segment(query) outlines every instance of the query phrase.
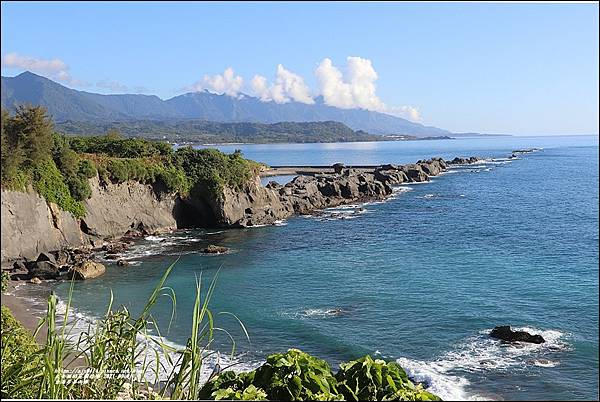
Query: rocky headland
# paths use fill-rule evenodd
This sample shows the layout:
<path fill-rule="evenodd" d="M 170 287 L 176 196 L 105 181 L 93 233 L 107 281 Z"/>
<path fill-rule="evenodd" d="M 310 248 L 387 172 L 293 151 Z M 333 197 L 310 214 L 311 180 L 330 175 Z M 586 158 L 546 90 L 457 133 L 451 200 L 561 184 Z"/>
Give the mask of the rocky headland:
<path fill-rule="evenodd" d="M 406 183 L 425 182 L 454 165 L 477 163 L 480 158 L 470 157 L 446 161 L 441 158 L 434 158 L 407 165 L 385 165 L 369 168 L 355 169 L 336 164 L 329 173 L 314 173 L 310 175 L 300 175 L 284 186 L 273 181 L 263 187 L 258 175 L 239 189 L 225 187 L 219 196 L 198 188 L 192 195 L 184 198 L 167 192 L 158 186 L 131 181 L 117 184 L 103 182 L 97 177 L 90 179 L 92 194 L 85 202 L 86 215 L 78 219 L 49 202 L 32 190 L 22 192 L 2 190 L 1 222 L 2 226 L 2 262 L 17 261 L 15 267 L 21 274 L 42 279 L 64 277 L 82 279 L 100 276 L 104 270 L 91 260 L 92 251 L 105 251 L 108 259 L 125 250 L 135 237 L 171 231 L 179 228 L 202 227 L 237 228 L 272 224 L 295 215 L 315 213 L 324 208 L 359 202 L 384 199 L 392 195 L 394 186 Z"/>

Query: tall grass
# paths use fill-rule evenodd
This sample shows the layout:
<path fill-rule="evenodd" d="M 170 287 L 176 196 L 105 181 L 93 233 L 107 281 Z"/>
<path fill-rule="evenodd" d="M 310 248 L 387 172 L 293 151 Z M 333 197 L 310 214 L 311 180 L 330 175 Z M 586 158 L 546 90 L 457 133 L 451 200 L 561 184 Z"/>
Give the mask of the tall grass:
<path fill-rule="evenodd" d="M 216 331 L 225 331 L 232 342 L 231 355 L 235 350 L 235 341 L 229 332 L 215 326 L 213 314 L 208 307 L 216 285 L 219 270 L 214 276 L 205 294 L 203 294 L 201 276 L 197 279 L 191 333 L 184 349 L 178 349 L 166 344 L 156 321 L 152 315 L 152 309 L 161 295 L 168 297 L 172 304 L 170 328 L 176 308 L 176 296 L 173 290 L 165 285 L 165 281 L 177 262 L 176 260 L 166 270 L 153 290 L 139 316 L 135 317 L 123 306 L 113 311 L 113 296 L 111 291 L 106 314 L 75 337 L 70 334 L 77 320 L 70 319 L 73 282 L 70 287 L 65 310 L 61 317 L 57 310 L 58 298 L 53 294 L 49 295 L 47 313 L 38 326 L 35 335 L 45 327 L 46 337 L 44 344 L 30 357 L 37 362 L 32 368 L 30 364 L 14 365 L 8 373 L 11 378 L 2 378 L 3 397 L 18 397 L 23 389 L 36 389 L 31 396 L 43 399 L 114 399 L 118 396 L 135 399 L 145 399 L 153 397 L 176 399 L 197 399 L 201 386 L 203 361 L 216 352 L 210 350 Z M 69 377 L 77 370 L 80 375 L 86 372 L 94 377 L 85 382 Z M 4 389 L 9 379 L 13 382 L 9 389 Z M 249 337 L 245 328 L 238 319 L 244 334 Z M 158 335 L 150 336 L 150 328 Z"/>

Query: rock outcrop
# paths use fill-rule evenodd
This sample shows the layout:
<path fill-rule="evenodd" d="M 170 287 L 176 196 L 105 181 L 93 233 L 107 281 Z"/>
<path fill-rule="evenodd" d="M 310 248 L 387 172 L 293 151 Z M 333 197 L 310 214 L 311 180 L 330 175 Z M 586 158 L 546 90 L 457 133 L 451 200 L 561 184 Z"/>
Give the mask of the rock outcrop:
<path fill-rule="evenodd" d="M 105 266 L 98 262 L 88 260 L 77 264 L 69 269 L 67 277 L 77 280 L 81 280 L 92 279 L 100 276 L 105 273 Z"/>
<path fill-rule="evenodd" d="M 48 203 L 31 188 L 26 192 L 22 192 L 2 190 L 1 199 L 1 248 L 3 261 L 21 258 L 35 259 L 41 252 L 61 249 L 66 246 L 78 246 L 89 243 L 87 237 L 82 234 L 78 220 L 69 213 L 61 210 L 54 204 Z"/>
<path fill-rule="evenodd" d="M 1 211 L 1 225 L 2 261 L 24 258 L 33 259 L 41 253 L 65 248 L 99 244 L 120 236 L 133 229 L 146 233 L 173 229 L 183 226 L 186 210 L 184 205 L 178 197 L 155 190 L 152 186 L 134 182 L 115 184 L 102 184 L 97 177 L 90 180 L 92 195 L 84 204 L 87 212 L 84 218 L 78 220 L 68 212 L 63 211 L 55 204 L 47 202 L 31 188 L 24 192 L 2 190 Z"/>
<path fill-rule="evenodd" d="M 545 342 L 544 338 L 540 335 L 533 335 L 525 331 L 514 331 L 508 326 L 497 326 L 491 331 L 490 336 L 494 338 L 502 340 L 508 342 L 524 342 L 529 343 L 540 344 Z"/>
<path fill-rule="evenodd" d="M 156 186 L 131 181 L 118 184 L 101 182 L 98 176 L 90 180 L 92 195 L 84 204 L 87 212 L 83 218 L 77 219 L 54 204 L 47 202 L 30 188 L 27 192 L 2 191 L 1 231 L 2 261 L 20 259 L 32 260 L 41 253 L 75 247 L 96 247 L 123 236 L 127 240 L 152 233 L 187 227 L 247 227 L 270 224 L 297 214 L 308 214 L 324 208 L 362 201 L 386 198 L 393 193 L 392 187 L 403 183 L 424 182 L 446 170 L 450 165 L 476 163 L 478 158 L 455 158 L 448 162 L 440 158 L 434 158 L 407 165 L 383 165 L 371 170 L 348 168 L 341 164 L 336 164 L 332 174 L 317 174 L 313 176 L 299 176 L 284 186 L 272 181 L 263 187 L 258 176 L 239 189 L 225 187 L 221 194 L 216 195 L 198 185 L 183 199 Z M 65 265 L 67 256 L 54 253 L 55 265 Z M 120 246 L 112 246 L 107 255 L 117 260 Z M 75 258 L 75 263 L 85 260 L 84 256 Z"/>

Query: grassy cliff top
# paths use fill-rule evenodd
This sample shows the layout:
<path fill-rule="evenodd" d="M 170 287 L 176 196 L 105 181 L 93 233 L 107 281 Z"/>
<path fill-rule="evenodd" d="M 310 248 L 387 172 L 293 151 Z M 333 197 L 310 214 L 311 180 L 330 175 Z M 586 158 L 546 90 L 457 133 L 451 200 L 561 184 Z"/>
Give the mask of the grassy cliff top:
<path fill-rule="evenodd" d="M 31 186 L 43 197 L 79 217 L 86 215 L 82 202 L 91 196 L 89 179 L 97 175 L 105 182 L 119 183 L 131 180 L 149 184 L 161 182 L 168 191 L 185 196 L 199 184 L 217 198 L 225 187 L 240 188 L 257 175 L 261 164 L 242 158 L 240 150 L 228 155 L 215 149 L 196 150 L 188 146 L 174 150 L 169 143 L 138 138 L 123 138 L 116 130 L 101 136 L 70 137 L 56 133 L 52 121 L 42 107 L 19 107 L 14 115 L 2 111 L 1 184 L 4 189 L 23 190 Z"/>

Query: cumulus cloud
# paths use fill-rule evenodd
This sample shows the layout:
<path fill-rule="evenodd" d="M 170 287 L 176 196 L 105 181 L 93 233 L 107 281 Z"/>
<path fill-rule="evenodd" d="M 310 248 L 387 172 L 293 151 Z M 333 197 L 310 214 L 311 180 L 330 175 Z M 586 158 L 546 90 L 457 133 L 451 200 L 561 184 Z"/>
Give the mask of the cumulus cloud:
<path fill-rule="evenodd" d="M 203 79 L 193 84 L 189 89 L 196 91 L 208 90 L 212 92 L 225 94 L 234 97 L 238 96 L 243 86 L 243 78 L 238 75 L 236 76 L 233 69 L 229 67 L 221 74 L 213 75 L 215 76 L 204 75 Z"/>
<path fill-rule="evenodd" d="M 13 68 L 19 68 L 43 75 L 47 76 L 50 78 L 75 86 L 89 86 L 86 82 L 73 78 L 69 71 L 69 66 L 63 61 L 57 58 L 51 59 L 44 59 L 21 55 L 13 52 L 3 56 L 2 61 L 2 67 Z"/>
<path fill-rule="evenodd" d="M 419 110 L 411 106 L 389 107 L 377 96 L 375 83 L 378 78 L 377 73 L 369 59 L 358 57 L 348 57 L 344 73 L 334 65 L 331 59 L 327 58 L 323 59 L 314 72 L 319 84 L 319 90 L 326 104 L 332 106 L 349 109 L 354 108 L 359 108 L 387 113 L 416 121 L 420 121 Z"/>
<path fill-rule="evenodd" d="M 386 113 L 414 121 L 421 121 L 419 110 L 413 106 L 390 106 L 386 104 L 378 97 L 376 83 L 378 75 L 370 60 L 362 57 L 348 57 L 343 68 L 337 68 L 329 58 L 323 59 L 314 72 L 318 85 L 317 93 L 323 96 L 324 104 L 346 109 L 353 109 L 358 108 Z M 249 83 L 251 92 L 265 102 L 273 101 L 280 104 L 294 101 L 309 104 L 315 103 L 310 89 L 301 76 L 287 69 L 280 63 L 276 70 L 275 80 L 270 83 L 266 77 L 261 75 L 255 75 Z M 229 67 L 222 74 L 212 75 L 204 75 L 203 79 L 184 89 L 191 91 L 201 91 L 205 90 L 234 97 L 240 96 L 245 80 L 240 76 L 235 74 L 233 68 Z"/>
<path fill-rule="evenodd" d="M 290 101 L 295 101 L 307 104 L 313 104 L 314 101 L 310 94 L 308 86 L 304 83 L 304 79 L 300 76 L 288 70 L 280 63 L 277 68 L 276 78 L 274 84 L 268 85 L 267 80 L 264 76 L 256 75 L 252 79 L 251 84 L 253 92 L 263 101 L 273 101 L 277 103 L 286 103 Z"/>
<path fill-rule="evenodd" d="M 114 92 L 128 92 L 129 90 L 128 86 L 127 86 L 116 81 L 100 81 L 96 83 L 96 87 L 104 89 L 107 89 Z"/>

